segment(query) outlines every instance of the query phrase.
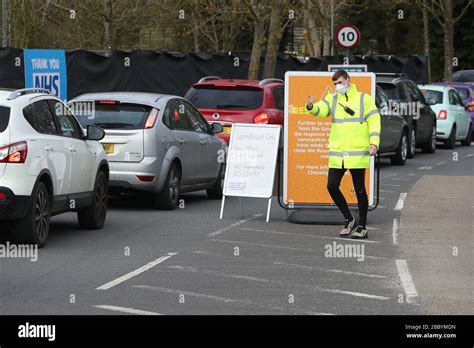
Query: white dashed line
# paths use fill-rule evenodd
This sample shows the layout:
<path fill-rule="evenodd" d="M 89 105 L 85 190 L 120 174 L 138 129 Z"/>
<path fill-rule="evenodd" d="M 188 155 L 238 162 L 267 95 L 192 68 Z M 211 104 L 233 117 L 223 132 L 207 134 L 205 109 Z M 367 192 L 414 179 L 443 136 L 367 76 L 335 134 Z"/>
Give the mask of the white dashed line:
<path fill-rule="evenodd" d="M 346 238 L 336 237 L 325 236 L 296 233 L 267 230 L 248 228 L 239 228 L 240 230 L 258 232 L 273 234 L 278 234 L 292 236 L 301 236 L 313 238 L 336 240 L 363 242 L 368 243 L 380 243 L 380 241 L 368 240 L 363 240 L 359 239 L 355 240 Z M 378 230 L 378 228 L 371 227 L 367 227 L 368 230 Z"/>
<path fill-rule="evenodd" d="M 391 186 L 398 187 L 401 185 L 399 184 L 392 184 L 382 183 L 381 186 Z"/>
<path fill-rule="evenodd" d="M 402 193 L 401 192 L 400 197 L 394 209 L 395 210 L 401 210 L 403 208 L 405 199 L 406 199 L 407 195 L 407 193 Z"/>
<path fill-rule="evenodd" d="M 400 224 L 398 219 L 396 218 L 394 218 L 393 223 L 393 228 L 392 232 L 393 240 L 393 244 L 396 245 L 398 244 L 398 240 L 399 230 Z"/>
<path fill-rule="evenodd" d="M 331 313 L 315 312 L 311 312 L 302 310 L 294 309 L 289 309 L 281 307 L 275 306 L 268 306 L 264 305 L 251 301 L 234 299 L 211 295 L 199 293 L 178 290 L 166 288 L 143 285 L 135 285 L 132 287 L 136 288 L 155 291 L 158 292 L 168 293 L 193 297 L 206 299 L 211 300 L 218 302 L 229 303 L 234 303 L 247 306 L 258 307 L 262 309 L 267 309 L 279 311 L 290 312 L 313 315 L 335 315 Z"/>
<path fill-rule="evenodd" d="M 242 224 L 258 217 L 263 215 L 265 214 L 256 214 L 251 217 L 252 218 L 241 220 L 240 220 L 228 226 L 217 230 L 208 234 L 207 236 L 209 237 L 213 237 L 218 235 L 230 229 L 238 226 Z"/>
<path fill-rule="evenodd" d="M 463 156 L 464 158 L 473 157 L 474 155 L 474 154 L 470 154 Z"/>
<path fill-rule="evenodd" d="M 438 162 L 437 165 L 441 165 L 447 163 L 445 162 Z"/>
<path fill-rule="evenodd" d="M 162 315 L 159 313 L 147 311 L 131 308 L 115 306 L 107 305 L 93 305 L 93 307 L 103 309 L 131 314 L 142 315 Z"/>
<path fill-rule="evenodd" d="M 424 167 L 420 167 L 417 169 L 422 170 L 430 170 L 433 168 L 430 166 L 422 166 Z"/>
<path fill-rule="evenodd" d="M 407 262 L 404 260 L 397 259 L 396 262 L 397 267 L 400 279 L 405 292 L 406 298 L 406 302 L 410 304 L 419 304 L 419 297 L 414 283 L 408 268 Z"/>
<path fill-rule="evenodd" d="M 379 189 L 380 192 L 390 193 L 394 193 L 396 191 L 386 190 Z"/>
<path fill-rule="evenodd" d="M 200 270 L 196 268 L 192 267 L 169 266 L 168 268 L 178 269 L 180 270 L 192 272 L 200 272 L 216 276 L 227 277 L 246 280 L 277 284 L 281 286 L 287 286 L 290 284 L 280 281 L 246 276 L 234 274 L 228 274 L 216 271 L 206 270 Z M 382 296 L 363 293 L 343 290 L 326 288 L 317 287 L 305 285 L 291 283 L 291 286 L 299 288 L 310 289 L 323 292 L 328 292 L 368 298 L 380 300 L 389 300 L 389 297 Z"/>
<path fill-rule="evenodd" d="M 159 258 L 139 268 L 120 277 L 101 286 L 95 289 L 98 290 L 107 290 L 133 277 L 144 272 L 161 263 L 165 261 L 173 256 L 177 254 L 178 253 L 168 253 L 167 255 Z"/>
<path fill-rule="evenodd" d="M 403 181 L 409 181 L 409 179 L 397 178 L 392 178 L 392 180 Z"/>

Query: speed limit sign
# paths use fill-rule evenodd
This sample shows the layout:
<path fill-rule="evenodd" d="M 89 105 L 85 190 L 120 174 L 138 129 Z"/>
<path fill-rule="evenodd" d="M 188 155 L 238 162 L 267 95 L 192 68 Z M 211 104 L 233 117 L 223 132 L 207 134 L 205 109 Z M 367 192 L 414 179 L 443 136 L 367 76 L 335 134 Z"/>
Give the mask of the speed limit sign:
<path fill-rule="evenodd" d="M 358 29 L 354 26 L 348 23 L 340 25 L 336 32 L 336 40 L 337 44 L 343 48 L 350 49 L 356 47 L 360 40 L 360 33 Z"/>

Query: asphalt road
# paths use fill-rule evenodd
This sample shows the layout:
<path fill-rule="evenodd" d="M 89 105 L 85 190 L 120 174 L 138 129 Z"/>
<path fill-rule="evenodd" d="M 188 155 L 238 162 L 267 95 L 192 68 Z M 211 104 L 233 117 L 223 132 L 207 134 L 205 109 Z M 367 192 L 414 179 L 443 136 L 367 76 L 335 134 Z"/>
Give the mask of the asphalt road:
<path fill-rule="evenodd" d="M 46 247 L 40 250 L 38 260 L 6 258 L 0 260 L 0 314 L 166 314 L 427 314 L 437 312 L 436 301 L 431 300 L 432 292 L 420 290 L 432 285 L 432 280 L 417 275 L 421 268 L 418 263 L 416 272 L 410 272 L 411 258 L 418 250 L 407 240 L 408 234 L 422 232 L 404 228 L 417 220 L 417 214 L 403 214 L 414 206 L 403 206 L 405 196 L 410 199 L 413 186 L 425 176 L 474 176 L 474 147 L 458 147 L 454 150 L 439 148 L 434 155 L 419 153 L 403 167 L 390 165 L 389 159 L 381 159 L 381 205 L 369 215 L 369 239 L 361 241 L 342 239 L 337 236 L 341 226 L 291 224 L 286 219 L 286 213 L 274 200 L 269 224 L 265 222 L 266 201 L 248 198 L 242 199 L 242 208 L 238 198 L 227 198 L 224 220 L 219 220 L 220 201 L 207 200 L 204 192 L 183 195 L 184 208 L 173 211 L 153 211 L 151 201 L 138 197 L 116 197 L 111 199 L 106 227 L 99 231 L 79 230 L 74 213 L 53 217 L 50 235 Z M 356 248 L 361 254 L 342 257 L 327 257 L 327 249 L 347 246 Z M 473 275 L 453 269 L 450 282 L 463 281 Z M 472 244 L 472 230 L 467 229 L 456 234 L 462 244 L 464 238 Z M 459 255 L 464 264 L 474 264 L 473 252 Z M 473 185 L 465 189 L 465 198 L 473 195 Z M 423 250 L 423 239 L 430 239 L 425 233 L 416 246 Z M 456 305 L 463 307 L 464 301 L 461 293 Z M 472 221 L 472 216 L 465 216 L 466 221 Z M 2 236 L 4 244 L 8 237 Z"/>

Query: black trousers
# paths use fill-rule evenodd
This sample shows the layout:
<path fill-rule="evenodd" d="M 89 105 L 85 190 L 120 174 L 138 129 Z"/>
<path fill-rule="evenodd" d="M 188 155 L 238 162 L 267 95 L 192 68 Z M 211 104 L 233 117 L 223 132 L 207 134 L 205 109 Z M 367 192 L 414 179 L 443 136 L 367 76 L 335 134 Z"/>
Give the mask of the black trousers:
<path fill-rule="evenodd" d="M 352 215 L 348 207 L 347 202 L 339 187 L 344 174 L 348 168 L 341 168 L 343 169 L 333 168 L 329 168 L 327 188 L 333 200 L 340 210 L 346 219 L 351 219 Z M 352 177 L 354 187 L 358 202 L 359 214 L 359 219 L 358 224 L 364 226 L 366 225 L 368 206 L 368 199 L 365 187 L 365 169 L 349 169 Z"/>

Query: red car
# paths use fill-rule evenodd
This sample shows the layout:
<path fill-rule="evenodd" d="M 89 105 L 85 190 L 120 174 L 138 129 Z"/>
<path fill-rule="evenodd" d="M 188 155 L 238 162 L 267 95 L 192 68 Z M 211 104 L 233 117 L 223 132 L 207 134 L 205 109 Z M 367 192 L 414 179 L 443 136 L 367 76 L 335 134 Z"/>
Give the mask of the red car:
<path fill-rule="evenodd" d="M 224 132 L 216 134 L 229 144 L 232 123 L 278 124 L 283 125 L 284 119 L 284 81 L 278 79 L 248 80 L 221 79 L 215 76 L 209 76 L 203 78 L 192 86 L 185 96 L 203 115 L 207 121 L 212 123 L 219 122 L 224 126 Z"/>

